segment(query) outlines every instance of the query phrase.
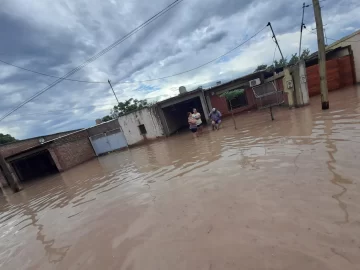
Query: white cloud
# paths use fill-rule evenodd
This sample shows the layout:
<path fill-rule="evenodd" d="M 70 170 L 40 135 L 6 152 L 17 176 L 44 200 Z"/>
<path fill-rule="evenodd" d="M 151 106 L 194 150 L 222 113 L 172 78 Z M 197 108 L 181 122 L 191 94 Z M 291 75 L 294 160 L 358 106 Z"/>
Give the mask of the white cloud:
<path fill-rule="evenodd" d="M 284 56 L 290 56 L 298 51 L 302 1 L 260 1 L 228 0 L 226 6 L 223 0 L 196 0 L 182 2 L 176 8 L 71 77 L 76 79 L 106 82 L 110 78 L 120 101 L 131 97 L 141 99 L 161 100 L 178 94 L 178 86 L 186 86 L 188 90 L 220 80 L 228 80 L 252 71 L 258 65 L 272 63 L 275 46 L 268 28 L 250 42 L 227 56 L 223 60 L 206 66 L 195 71 L 167 79 L 145 83 L 117 84 L 122 80 L 139 81 L 171 75 L 200 65 L 228 51 L 248 38 L 271 21 L 278 38 Z M 0 12 L 0 30 L 3 34 L 0 50 L 8 53 L 0 55 L 0 59 L 42 72 L 58 76 L 63 75 L 124 35 L 171 2 L 171 0 L 142 1 L 138 0 L 79 1 L 61 0 L 53 2 L 47 1 L 3 0 Z M 116 102 L 108 84 L 87 84 L 64 81 L 48 91 L 0 123 L 0 132 L 10 133 L 21 138 L 94 125 L 94 120 L 106 114 Z M 3 115 L 13 107 L 52 82 L 52 78 L 43 77 L 0 64 L 0 92 L 3 101 L 0 101 L 0 115 Z M 328 24 L 327 33 L 329 37 L 338 38 L 360 27 L 357 17 L 360 12 L 359 5 L 356 0 L 341 1 L 329 0 L 324 2 L 323 15 L 324 22 Z M 316 36 L 305 31 L 303 38 L 303 47 L 316 51 Z M 305 22 L 309 29 L 314 28 L 313 12 L 309 7 L 306 11 Z M 281 58 L 277 52 L 277 59 Z"/>

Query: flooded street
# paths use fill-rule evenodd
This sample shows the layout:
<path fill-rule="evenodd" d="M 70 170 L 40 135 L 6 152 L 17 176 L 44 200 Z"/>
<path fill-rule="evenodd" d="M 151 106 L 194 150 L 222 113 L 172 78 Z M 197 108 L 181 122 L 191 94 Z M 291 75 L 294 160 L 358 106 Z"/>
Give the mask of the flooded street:
<path fill-rule="evenodd" d="M 0 269 L 124 269 L 128 270 L 211 269 L 308 269 L 360 269 L 360 87 L 330 93 L 330 111 L 321 111 L 320 97 L 312 98 L 310 106 L 294 110 L 276 109 L 274 113 L 276 121 L 272 122 L 267 111 L 254 112 L 237 116 L 238 130 L 234 130 L 231 119 L 226 120 L 221 130 L 206 133 L 196 139 L 188 132 L 126 151 L 111 154 L 91 161 L 66 172 L 40 181 L 27 183 L 23 191 L 0 198 Z"/>

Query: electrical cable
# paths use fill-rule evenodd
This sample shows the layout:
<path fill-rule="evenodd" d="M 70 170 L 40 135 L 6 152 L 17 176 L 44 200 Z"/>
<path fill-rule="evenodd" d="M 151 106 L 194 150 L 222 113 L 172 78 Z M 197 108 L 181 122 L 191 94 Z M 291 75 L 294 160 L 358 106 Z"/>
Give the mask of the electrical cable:
<path fill-rule="evenodd" d="M 184 71 L 180 73 L 183 74 L 199 68 L 211 63 L 234 51 L 235 50 L 249 41 L 256 36 L 266 28 L 266 26 L 257 32 L 248 39 L 227 52 L 218 57 L 199 66 L 190 70 Z M 56 113 L 66 111 L 68 110 L 55 110 L 57 111 L 53 111 L 43 112 L 46 113 Z M 89 106 L 87 107 L 80 107 L 68 109 L 69 110 L 73 110 L 85 108 L 90 108 L 95 106 Z M 275 45 L 274 57 L 273 62 L 274 62 L 276 50 L 277 48 Z M 172 75 L 170 75 L 171 77 L 176 76 L 178 75 L 176 74 Z M 114 105 L 112 104 L 101 104 L 104 105 Z M 153 79 L 151 80 L 156 80 L 161 79 L 159 78 L 157 79 Z M 31 114 L 26 114 L 29 115 Z"/>
<path fill-rule="evenodd" d="M 30 72 L 41 75 L 54 78 L 60 79 L 63 77 L 59 77 L 47 74 L 32 70 L 22 67 L 18 66 L 2 60 L 0 58 L 0 62 L 7 65 L 18 68 L 19 69 Z M 69 79 L 65 79 L 64 77 L 64 80 L 77 82 L 90 83 L 103 83 L 107 84 L 109 82 L 105 81 L 106 82 L 100 81 L 87 81 L 83 80 Z"/>
<path fill-rule="evenodd" d="M 347 40 L 343 42 L 355 43 L 360 42 L 360 40 L 350 41 Z M 343 38 L 337 39 L 331 38 L 327 37 L 327 39 L 335 41 L 339 41 Z M 309 33 L 317 35 L 317 33 L 310 30 L 306 28 L 305 28 Z"/>
<path fill-rule="evenodd" d="M 264 27 L 254 35 L 239 45 L 237 45 L 237 46 L 226 53 L 206 63 L 199 66 L 200 67 L 215 61 L 219 59 L 233 51 L 241 46 L 253 38 L 266 28 L 267 27 Z M 67 109 L 62 110 L 48 111 L 41 114 L 48 113 L 56 113 L 71 110 L 82 109 L 87 108 L 91 108 L 96 106 L 88 106 L 86 107 L 79 107 Z M 278 46 L 275 46 L 274 56 L 273 61 L 273 63 L 275 59 L 275 55 L 277 47 Z M 38 115 L 41 113 L 34 113 L 34 115 Z M 104 105 L 114 105 L 112 104 L 101 104 Z M 31 114 L 26 114 L 29 115 L 33 115 Z M 183 72 L 187 72 L 189 71 L 185 71 Z M 175 75 L 170 75 L 173 76 Z M 154 78 L 153 80 L 155 80 Z M 108 110 L 107 108 L 106 110 Z"/>
<path fill-rule="evenodd" d="M 79 66 L 72 70 L 62 77 L 52 83 L 35 94 L 31 97 L 21 103 L 16 107 L 11 110 L 0 118 L 0 122 L 7 117 L 28 103 L 36 98 L 56 85 L 69 77 L 84 67 L 97 59 L 111 50 L 118 45 L 123 42 L 155 20 L 167 12 L 180 3 L 185 0 L 176 0 L 169 5 L 165 8 L 137 27 L 131 31 L 123 37 L 119 39 L 112 44 L 101 51 L 89 59 Z"/>
<path fill-rule="evenodd" d="M 256 36 L 261 32 L 267 27 L 267 25 L 264 27 L 249 38 L 240 44 L 233 48 L 227 52 L 218 57 L 200 65 L 194 68 L 184 71 L 174 74 L 167 76 L 147 80 L 128 82 L 124 82 L 120 81 L 120 82 L 113 84 L 115 85 L 119 84 L 134 83 L 150 82 L 152 81 L 161 80 L 177 76 L 196 70 L 205 66 L 218 60 L 232 52 L 245 44 Z"/>
<path fill-rule="evenodd" d="M 275 47 L 274 54 L 272 64 L 274 64 L 275 58 L 277 47 L 276 43 L 275 45 Z"/>

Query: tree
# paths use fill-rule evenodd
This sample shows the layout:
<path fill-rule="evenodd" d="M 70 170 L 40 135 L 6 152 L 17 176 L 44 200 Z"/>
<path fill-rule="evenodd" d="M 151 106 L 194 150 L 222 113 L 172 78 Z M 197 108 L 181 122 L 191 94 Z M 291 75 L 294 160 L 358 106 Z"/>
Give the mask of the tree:
<path fill-rule="evenodd" d="M 269 67 L 265 64 L 261 65 L 260 65 L 253 71 L 255 72 L 267 69 Z"/>
<path fill-rule="evenodd" d="M 288 61 L 288 65 L 294 65 L 299 61 L 299 57 L 298 57 L 297 53 L 291 55 L 293 56 L 291 57 L 289 63 Z"/>
<path fill-rule="evenodd" d="M 294 55 L 293 53 L 289 61 L 286 58 L 278 60 L 275 60 L 273 64 L 269 66 L 264 64 L 263 65 L 259 65 L 254 72 L 257 71 L 264 70 L 264 69 L 269 72 L 273 72 L 275 69 L 279 69 L 288 66 L 294 65 L 300 60 L 296 52 Z M 306 60 L 310 55 L 310 50 L 308 49 L 304 49 L 300 57 L 301 60 Z"/>
<path fill-rule="evenodd" d="M 106 116 L 102 118 L 102 122 L 105 122 L 110 121 L 114 119 L 112 116 L 108 115 L 106 115 Z"/>
<path fill-rule="evenodd" d="M 4 134 L 0 133 L 0 144 L 4 144 L 14 142 L 17 140 L 15 138 L 8 134 Z"/>
<path fill-rule="evenodd" d="M 148 103 L 147 100 L 140 100 L 131 98 L 123 102 L 119 102 L 118 105 L 114 106 L 109 115 L 107 115 L 101 119 L 103 120 L 101 121 L 109 121 L 117 118 L 133 111 L 145 108 L 150 106 L 151 104 Z"/>
<path fill-rule="evenodd" d="M 230 105 L 230 109 L 232 116 L 232 117 L 234 124 L 235 129 L 237 129 L 236 122 L 234 116 L 232 105 L 231 101 L 239 96 L 244 94 L 244 90 L 243 89 L 240 89 L 236 90 L 232 90 L 225 92 L 219 96 L 224 97 L 225 97 L 229 103 Z"/>
<path fill-rule="evenodd" d="M 308 49 L 304 49 L 302 53 L 300 58 L 303 60 L 306 60 L 310 55 L 310 50 Z"/>
<path fill-rule="evenodd" d="M 147 100 L 139 100 L 131 98 L 130 99 L 124 102 L 119 102 L 117 106 L 114 106 L 113 110 L 113 114 L 118 117 L 136 110 L 142 109 L 148 106 Z"/>

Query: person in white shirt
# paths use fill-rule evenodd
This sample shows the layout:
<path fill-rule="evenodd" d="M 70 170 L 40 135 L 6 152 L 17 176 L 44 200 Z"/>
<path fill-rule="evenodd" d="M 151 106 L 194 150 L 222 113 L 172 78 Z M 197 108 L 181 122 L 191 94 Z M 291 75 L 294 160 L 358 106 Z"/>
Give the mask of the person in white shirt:
<path fill-rule="evenodd" d="M 202 124 L 201 115 L 197 110 L 195 107 L 193 110 L 193 118 L 197 119 L 196 120 L 197 127 L 199 132 L 202 132 Z"/>

